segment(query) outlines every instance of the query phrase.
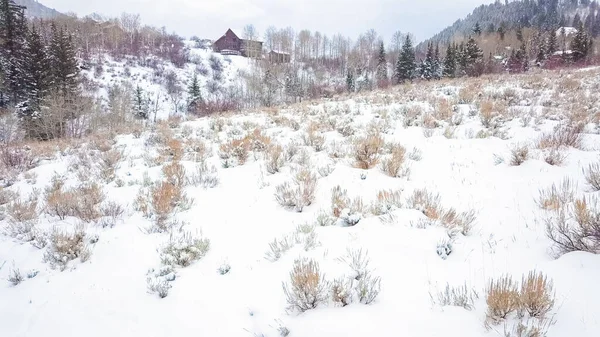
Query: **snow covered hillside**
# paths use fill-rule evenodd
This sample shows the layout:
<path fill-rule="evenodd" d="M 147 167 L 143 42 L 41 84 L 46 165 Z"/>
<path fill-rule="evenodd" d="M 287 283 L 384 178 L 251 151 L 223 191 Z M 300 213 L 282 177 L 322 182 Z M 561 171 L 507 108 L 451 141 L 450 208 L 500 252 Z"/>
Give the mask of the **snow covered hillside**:
<path fill-rule="evenodd" d="M 109 90 L 116 86 L 129 88 L 134 91 L 138 87 L 143 90 L 144 99 L 148 101 L 152 119 L 155 111 L 157 119 L 165 119 L 172 115 L 182 115 L 186 110 L 188 99 L 188 87 L 191 83 L 193 76 L 197 75 L 203 99 L 212 99 L 233 88 L 243 88 L 246 82 L 240 77 L 249 70 L 251 60 L 240 56 L 224 56 L 209 49 L 197 48 L 195 41 L 185 40 L 185 44 L 189 51 L 190 61 L 180 68 L 176 67 L 170 62 L 157 57 L 151 56 L 144 58 L 126 57 L 121 60 L 115 60 L 106 54 L 92 62 L 82 73 L 86 83 L 85 87 L 86 91 L 98 97 L 107 105 L 109 101 Z"/>
<path fill-rule="evenodd" d="M 330 100 L 182 121 L 170 118 L 125 135 L 94 135 L 82 140 L 21 144 L 10 153 L 10 169 L 20 172 L 0 193 L 0 337 L 111 336 L 361 336 L 567 336 L 590 337 L 600 335 L 600 281 L 599 231 L 593 236 L 600 208 L 594 203 L 600 192 L 599 68 L 580 70 L 424 82 L 356 95 L 341 95 Z M 151 91 L 159 90 L 150 69 L 131 67 L 129 78 Z M 559 230 L 566 222 L 574 239 L 583 227 L 590 235 L 568 246 L 559 235 L 550 240 L 546 232 Z M 122 80 L 125 64 L 110 62 L 100 82 L 106 85 Z M 176 70 L 182 82 L 192 71 Z M 234 71 L 225 77 L 234 81 Z"/>

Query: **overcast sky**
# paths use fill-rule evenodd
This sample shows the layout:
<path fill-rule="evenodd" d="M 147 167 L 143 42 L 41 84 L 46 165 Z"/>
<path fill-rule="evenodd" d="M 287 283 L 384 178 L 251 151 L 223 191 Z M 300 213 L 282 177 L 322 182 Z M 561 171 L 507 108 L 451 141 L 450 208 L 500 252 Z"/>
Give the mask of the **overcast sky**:
<path fill-rule="evenodd" d="M 37 0 L 45 5 L 62 12 L 74 12 L 81 16 L 96 12 L 108 16 L 119 16 L 121 12 L 141 13 L 142 23 L 157 26 L 165 26 L 169 32 L 175 32 L 186 37 L 196 35 L 202 38 L 218 39 L 229 27 L 240 32 L 245 24 L 252 23 L 258 28 L 261 37 L 266 27 L 273 25 L 279 28 L 290 26 L 295 30 L 307 29 L 331 35 L 339 33 L 354 39 L 361 33 L 373 28 L 388 42 L 395 31 L 410 32 L 420 41 L 427 38 L 471 12 L 475 7 L 494 0 L 86 0 Z"/>

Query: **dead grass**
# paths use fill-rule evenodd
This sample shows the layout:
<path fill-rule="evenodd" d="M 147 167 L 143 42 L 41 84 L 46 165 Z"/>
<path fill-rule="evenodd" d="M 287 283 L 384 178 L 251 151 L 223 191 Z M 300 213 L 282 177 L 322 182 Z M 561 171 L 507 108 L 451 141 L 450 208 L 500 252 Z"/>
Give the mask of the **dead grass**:
<path fill-rule="evenodd" d="M 320 304 L 324 304 L 327 300 L 327 284 L 320 270 L 319 265 L 315 260 L 308 259 L 295 260 L 293 269 L 290 273 L 290 284 L 283 284 L 283 288 L 288 304 L 288 309 L 303 312 L 317 308 Z"/>
<path fill-rule="evenodd" d="M 532 271 L 526 276 L 524 275 L 522 279 L 520 293 L 520 300 L 521 310 L 527 312 L 530 317 L 543 318 L 551 311 L 554 306 L 555 300 L 555 295 L 553 291 L 553 282 L 550 280 L 541 272 Z"/>
<path fill-rule="evenodd" d="M 558 125 L 555 127 L 553 132 L 543 134 L 537 141 L 535 146 L 539 149 L 555 149 L 573 147 L 571 148 L 582 149 L 582 139 L 581 134 L 583 126 L 582 124 L 576 125 L 570 124 L 568 125 Z"/>
<path fill-rule="evenodd" d="M 384 141 L 382 137 L 378 134 L 372 134 L 365 137 L 355 139 L 353 143 L 353 155 L 355 163 L 354 162 L 355 167 L 367 170 L 373 168 L 379 161 L 380 155 L 382 151 L 384 145 Z"/>
<path fill-rule="evenodd" d="M 494 118 L 498 115 L 496 111 L 495 112 L 495 107 L 494 102 L 487 100 L 482 102 L 481 101 L 480 110 L 480 119 L 482 124 L 485 128 L 489 128 L 492 126 L 492 122 Z"/>
<path fill-rule="evenodd" d="M 271 144 L 265 153 L 265 167 L 268 173 L 273 174 L 280 172 L 281 168 L 285 165 L 285 157 L 283 147 L 277 145 Z"/>
<path fill-rule="evenodd" d="M 150 198 L 151 202 L 150 205 L 155 218 L 155 226 L 152 230 L 159 232 L 163 232 L 167 230 L 167 221 L 170 215 L 179 207 L 190 202 L 183 191 L 183 187 L 180 185 L 175 185 L 166 181 L 162 181 L 153 187 L 150 192 Z M 147 203 L 140 202 L 143 205 L 137 204 L 144 213 L 144 211 L 149 212 Z"/>
<path fill-rule="evenodd" d="M 415 209 L 421 211 L 427 217 L 434 220 L 440 219 L 443 213 L 443 209 L 441 205 L 441 199 L 439 194 L 434 194 L 429 192 L 425 189 L 416 189 L 411 196 L 407 199 L 407 207 L 411 209 Z"/>

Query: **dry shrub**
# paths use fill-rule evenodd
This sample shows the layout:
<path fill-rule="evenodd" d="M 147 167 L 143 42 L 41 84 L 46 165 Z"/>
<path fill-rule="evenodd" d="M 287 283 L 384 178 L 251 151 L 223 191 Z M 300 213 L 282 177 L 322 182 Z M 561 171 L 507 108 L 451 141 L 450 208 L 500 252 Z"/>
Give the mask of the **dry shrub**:
<path fill-rule="evenodd" d="M 317 176 L 308 168 L 300 168 L 295 174 L 291 182 L 286 182 L 276 187 L 275 197 L 277 201 L 281 206 L 294 209 L 298 212 L 302 212 L 305 207 L 310 205 L 314 202 L 317 183 Z"/>
<path fill-rule="evenodd" d="M 543 318 L 551 311 L 554 306 L 555 298 L 554 300 L 555 295 L 553 291 L 553 284 L 552 280 L 548 280 L 544 273 L 532 271 L 526 276 L 524 275 L 522 279 L 520 293 L 520 300 L 521 310 L 527 312 L 530 317 Z"/>
<path fill-rule="evenodd" d="M 511 157 L 510 164 L 513 166 L 519 166 L 524 163 L 528 158 L 529 160 L 529 149 L 527 145 L 515 145 L 511 150 Z"/>
<path fill-rule="evenodd" d="M 290 285 L 283 283 L 283 288 L 288 304 L 288 310 L 297 310 L 301 312 L 316 308 L 320 304 L 324 304 L 327 300 L 327 285 L 316 261 L 305 259 L 295 260 L 293 269 L 290 273 Z"/>
<path fill-rule="evenodd" d="M 178 162 L 172 162 L 162 167 L 163 176 L 164 175 L 167 182 L 171 184 L 179 187 L 183 187 L 186 183 L 186 171 L 184 167 Z"/>
<path fill-rule="evenodd" d="M 151 189 L 151 204 L 153 212 L 156 217 L 156 231 L 161 232 L 166 228 L 166 221 L 170 214 L 174 212 L 177 206 L 185 199 L 185 195 L 182 190 L 182 186 L 175 185 L 165 181 L 158 184 Z"/>
<path fill-rule="evenodd" d="M 600 163 L 594 163 L 589 165 L 587 169 L 584 170 L 584 176 L 588 184 L 592 189 L 594 191 L 600 191 Z"/>
<path fill-rule="evenodd" d="M 352 288 L 352 281 L 346 279 L 340 278 L 334 280 L 330 287 L 331 297 L 332 301 L 337 305 L 344 307 L 352 303 L 353 299 Z"/>
<path fill-rule="evenodd" d="M 321 134 L 320 130 L 319 125 L 315 123 L 311 123 L 308 127 L 306 133 L 302 137 L 304 144 L 307 146 L 313 147 L 317 152 L 324 150 L 325 142 L 325 137 Z"/>
<path fill-rule="evenodd" d="M 212 188 L 216 187 L 219 183 L 218 172 L 216 166 L 208 166 L 206 162 L 200 162 L 196 164 L 195 170 L 192 174 L 188 176 L 187 181 L 187 185 L 197 186 L 201 186 L 205 188 Z"/>
<path fill-rule="evenodd" d="M 567 92 L 579 90 L 581 86 L 581 84 L 580 80 L 570 77 L 564 77 L 558 84 L 558 88 L 562 93 Z"/>
<path fill-rule="evenodd" d="M 459 230 L 464 235 L 468 235 L 472 229 L 476 218 L 476 214 L 473 210 L 461 213 L 457 213 L 455 209 L 451 208 L 450 209 L 444 210 L 440 221 L 445 228 L 452 230 Z"/>
<path fill-rule="evenodd" d="M 197 236 L 192 235 L 190 232 L 184 232 L 181 234 L 175 235 L 171 235 L 167 244 L 161 249 L 160 254 L 161 263 L 165 265 L 186 267 L 205 256 L 210 247 L 210 240 Z"/>
<path fill-rule="evenodd" d="M 486 301 L 487 305 L 486 322 L 489 323 L 496 324 L 507 317 L 511 313 L 519 309 L 520 305 L 520 301 L 518 284 L 513 281 L 512 277 L 505 275 L 496 280 L 491 280 L 486 291 L 487 292 Z"/>
<path fill-rule="evenodd" d="M 17 198 L 17 194 L 14 192 L 0 186 L 0 205 L 4 205 L 9 203 L 11 200 L 15 200 Z"/>
<path fill-rule="evenodd" d="M 554 166 L 561 166 L 564 162 L 566 159 L 567 155 L 563 153 L 560 149 L 553 148 L 553 149 L 544 152 L 544 161 L 548 164 Z"/>
<path fill-rule="evenodd" d="M 61 230 L 55 227 L 49 235 L 49 245 L 47 250 L 44 255 L 44 262 L 49 262 L 52 269 L 59 268 L 62 272 L 66 269 L 68 262 L 79 257 L 82 263 L 89 259 L 91 253 L 85 241 L 86 235 L 85 229 L 81 226 L 77 226 L 72 232 Z"/>
<path fill-rule="evenodd" d="M 370 134 L 368 136 L 356 139 L 353 144 L 353 154 L 355 162 L 355 167 L 362 169 L 370 169 L 377 164 L 384 145 L 384 141 L 382 137 L 378 134 Z"/>
<path fill-rule="evenodd" d="M 273 174 L 280 172 L 281 168 L 285 165 L 285 157 L 283 149 L 280 145 L 270 145 L 265 154 L 265 167 L 268 173 Z"/>
<path fill-rule="evenodd" d="M 0 168 L 4 168 L 6 170 L 17 170 L 17 172 L 23 172 L 30 169 L 36 167 L 38 160 L 36 155 L 32 155 L 31 151 L 21 148 L 14 146 L 0 145 Z"/>
<path fill-rule="evenodd" d="M 207 159 L 211 154 L 210 148 L 208 148 L 205 142 L 199 139 L 189 139 L 185 144 L 186 154 L 188 159 L 197 162 L 201 162 Z"/>
<path fill-rule="evenodd" d="M 427 217 L 431 219 L 436 220 L 440 218 L 443 214 L 443 210 L 440 204 L 441 200 L 439 194 L 434 194 L 429 192 L 425 189 L 416 189 L 407 201 L 408 208 L 418 210 L 422 212 Z"/>
<path fill-rule="evenodd" d="M 9 270 L 9 275 L 7 279 L 13 286 L 16 286 L 26 279 L 25 278 L 21 273 L 19 269 L 13 266 L 14 267 Z"/>
<path fill-rule="evenodd" d="M 266 151 L 269 147 L 272 141 L 270 137 L 263 134 L 262 129 L 256 128 L 245 137 L 244 141 L 249 144 L 249 149 L 255 152 L 262 152 Z"/>
<path fill-rule="evenodd" d="M 556 126 L 553 131 L 554 132 L 544 134 L 537 140 L 536 147 L 539 149 L 558 149 L 562 147 L 571 147 L 579 149 L 582 149 L 582 140 L 581 133 L 583 129 L 583 124 L 573 124 L 565 125 L 561 124 Z"/>
<path fill-rule="evenodd" d="M 584 198 L 575 200 L 574 204 L 563 207 L 553 216 L 546 219 L 546 233 L 549 239 L 553 242 L 556 255 L 560 255 L 575 251 L 583 251 L 596 254 L 600 252 L 600 211 L 595 198 Z"/>
<path fill-rule="evenodd" d="M 456 306 L 461 307 L 469 311 L 474 309 L 475 305 L 475 301 L 479 298 L 479 294 L 473 289 L 468 288 L 466 284 L 456 287 L 452 287 L 447 283 L 444 291 L 438 292 L 437 299 L 434 299 L 432 294 L 430 294 L 433 302 L 438 304 L 442 306 Z"/>
<path fill-rule="evenodd" d="M 470 85 L 460 89 L 458 95 L 459 104 L 470 104 L 474 99 L 476 95 L 475 93 L 477 89 L 477 88 L 472 85 Z"/>
<path fill-rule="evenodd" d="M 494 118 L 498 115 L 495 109 L 494 103 L 491 101 L 483 101 L 482 103 L 481 101 L 480 112 L 480 119 L 482 124 L 485 128 L 489 128 L 492 126 L 492 122 Z"/>
<path fill-rule="evenodd" d="M 25 200 L 21 199 L 20 197 L 11 202 L 7 205 L 6 212 L 13 222 L 24 222 L 36 220 L 38 217 L 37 209 L 38 201 L 35 191 L 30 194 L 29 199 Z"/>
<path fill-rule="evenodd" d="M 332 190 L 331 205 L 333 217 L 339 218 L 342 214 L 344 210 L 350 207 L 351 202 L 347 194 L 347 190 L 342 190 L 341 186 L 337 185 Z"/>
<path fill-rule="evenodd" d="M 86 222 L 91 222 L 101 217 L 99 209 L 99 205 L 104 200 L 105 196 L 100 186 L 94 183 L 88 185 L 84 185 L 66 190 L 62 190 L 62 185 L 54 185 L 46 189 L 46 203 L 45 212 L 50 215 L 59 217 L 62 221 L 68 216 L 74 216 Z"/>
<path fill-rule="evenodd" d="M 176 161 L 182 159 L 184 151 L 184 148 L 182 142 L 177 139 L 171 138 L 166 141 L 166 149 L 163 150 L 163 155 L 170 157 L 172 160 Z"/>
<path fill-rule="evenodd" d="M 405 160 L 406 150 L 404 147 L 399 144 L 391 144 L 391 157 L 387 158 L 382 161 L 382 171 L 391 177 L 397 177 L 400 175 L 402 166 Z"/>
<path fill-rule="evenodd" d="M 371 205 L 371 214 L 378 216 L 390 213 L 393 210 L 401 208 L 402 204 L 401 199 L 401 191 L 383 190 L 378 192 L 376 201 Z"/>
<path fill-rule="evenodd" d="M 576 191 L 576 185 L 570 178 L 566 177 L 561 182 L 558 186 L 554 184 L 549 188 L 545 190 L 540 190 L 538 200 L 536 201 L 539 207 L 546 210 L 558 211 L 562 210 L 565 206 L 574 200 Z"/>
<path fill-rule="evenodd" d="M 243 165 L 246 161 L 248 157 L 248 153 L 250 149 L 250 144 L 247 139 L 233 139 L 227 143 L 221 144 L 219 154 L 220 158 L 224 161 L 224 166 L 226 167 L 238 165 Z M 235 162 L 231 161 L 235 158 Z"/>
<path fill-rule="evenodd" d="M 100 172 L 100 176 L 102 180 L 108 183 L 114 180 L 116 176 L 116 170 L 120 161 L 121 161 L 123 155 L 121 151 L 115 150 L 109 150 L 111 151 L 104 152 L 99 156 L 100 160 L 99 163 Z"/>
<path fill-rule="evenodd" d="M 449 100 L 447 99 L 439 99 L 433 116 L 436 120 L 439 120 L 450 121 L 453 115 L 452 105 L 451 105 Z"/>

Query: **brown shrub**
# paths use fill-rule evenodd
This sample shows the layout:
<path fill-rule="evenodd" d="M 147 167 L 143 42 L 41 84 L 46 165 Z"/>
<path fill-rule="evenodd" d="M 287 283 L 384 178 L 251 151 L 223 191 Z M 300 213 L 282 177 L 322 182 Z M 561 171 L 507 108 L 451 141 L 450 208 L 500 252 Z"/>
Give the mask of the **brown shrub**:
<path fill-rule="evenodd" d="M 520 303 L 519 291 L 517 283 L 513 281 L 511 277 L 506 275 L 507 276 L 502 276 L 496 280 L 491 280 L 486 290 L 487 294 L 486 299 L 487 306 L 486 321 L 488 323 L 496 324 L 507 317 L 511 313 L 519 309 Z"/>
<path fill-rule="evenodd" d="M 255 152 L 262 152 L 266 151 L 269 147 L 272 141 L 270 137 L 265 135 L 261 129 L 256 128 L 244 138 L 244 141 L 249 144 L 249 149 Z"/>
<path fill-rule="evenodd" d="M 475 212 L 471 210 L 471 211 L 459 213 L 453 208 L 449 208 L 451 209 L 444 210 L 440 220 L 443 226 L 449 229 L 456 229 L 460 230 L 463 235 L 468 235 L 472 228 L 476 218 Z"/>
<path fill-rule="evenodd" d="M 267 150 L 265 154 L 265 166 L 268 173 L 273 174 L 278 173 L 285 163 L 285 158 L 283 148 L 279 145 L 274 145 L 272 144 Z"/>
<path fill-rule="evenodd" d="M 305 145 L 312 147 L 318 152 L 324 150 L 325 142 L 325 137 L 321 134 L 320 130 L 319 125 L 315 123 L 311 123 L 308 127 L 306 133 L 302 137 Z"/>
<path fill-rule="evenodd" d="M 355 167 L 362 169 L 370 169 L 376 165 L 379 161 L 379 157 L 384 145 L 384 139 L 377 134 L 372 134 L 365 137 L 356 139 L 353 145 L 353 154 L 355 161 Z"/>
<path fill-rule="evenodd" d="M 220 158 L 224 160 L 227 167 L 234 164 L 229 161 L 232 159 L 236 159 L 238 165 L 243 165 L 246 161 L 248 157 L 248 153 L 250 149 L 250 143 L 245 139 L 233 139 L 227 143 L 221 144 L 219 154 Z"/>
<path fill-rule="evenodd" d="M 600 253 L 600 210 L 597 204 L 597 200 L 593 198 L 587 199 L 586 198 L 575 200 L 574 205 L 568 205 L 560 209 L 558 213 L 554 216 L 546 219 L 546 233 L 549 239 L 553 242 L 556 255 L 560 255 L 575 251 L 583 251 L 596 254 Z"/>
<path fill-rule="evenodd" d="M 546 210 L 559 211 L 563 209 L 566 205 L 574 200 L 576 191 L 576 186 L 574 182 L 567 177 L 561 181 L 560 185 L 553 184 L 551 187 L 545 190 L 540 190 L 538 200 L 536 201 L 539 207 Z"/>
<path fill-rule="evenodd" d="M 55 227 L 49 236 L 49 245 L 47 250 L 44 255 L 44 262 L 49 262 L 52 268 L 58 268 L 63 272 L 66 268 L 68 262 L 79 257 L 82 263 L 89 259 L 91 252 L 88 248 L 85 241 L 86 233 L 82 226 L 78 226 L 73 232 L 62 231 Z"/>
<path fill-rule="evenodd" d="M 116 170 L 120 161 L 121 161 L 123 155 L 121 151 L 115 150 L 109 150 L 111 151 L 103 152 L 100 156 L 99 166 L 100 170 L 100 178 L 107 183 L 111 182 L 115 179 L 116 175 Z"/>
<path fill-rule="evenodd" d="M 275 198 L 280 205 L 287 208 L 293 208 L 298 212 L 302 212 L 305 207 L 310 205 L 314 202 L 317 183 L 317 176 L 308 168 L 303 167 L 296 172 L 291 182 L 286 182 L 276 187 Z"/>
<path fill-rule="evenodd" d="M 294 267 L 290 274 L 290 285 L 283 283 L 283 288 L 288 304 L 288 310 L 297 310 L 301 312 L 316 308 L 320 304 L 326 303 L 327 297 L 327 285 L 320 271 L 318 263 L 313 260 L 303 259 L 294 261 Z"/>
<path fill-rule="evenodd" d="M 197 162 L 201 162 L 207 159 L 211 154 L 210 147 L 209 149 L 203 140 L 197 139 L 190 139 L 185 143 L 185 147 L 188 159 Z"/>
<path fill-rule="evenodd" d="M 497 115 L 494 104 L 492 101 L 484 101 L 481 103 L 480 110 L 480 119 L 483 126 L 487 128 L 490 128 L 492 121 Z"/>
<path fill-rule="evenodd" d="M 54 185 L 46 189 L 46 201 L 45 212 L 50 215 L 59 217 L 62 221 L 68 216 L 75 216 L 86 222 L 90 222 L 100 218 L 99 205 L 103 201 L 105 197 L 100 186 L 94 183 L 89 185 L 83 185 L 76 188 L 65 190 L 62 189 L 62 185 Z"/>
<path fill-rule="evenodd" d="M 334 217 L 339 218 L 342 214 L 343 210 L 349 207 L 351 202 L 347 194 L 347 190 L 342 190 L 341 186 L 337 185 L 332 190 L 331 202 L 332 206 L 332 213 Z"/>
<path fill-rule="evenodd" d="M 520 291 L 520 300 L 521 310 L 527 312 L 530 317 L 543 318 L 551 311 L 554 305 L 553 282 L 546 277 L 543 273 L 539 272 L 531 271 L 527 276 L 523 276 Z"/>
<path fill-rule="evenodd" d="M 14 200 L 7 205 L 6 211 L 8 215 L 13 221 L 18 222 L 24 222 L 34 220 L 38 218 L 37 208 L 38 202 L 37 196 L 36 195 L 36 191 L 32 192 L 27 200 L 24 200 L 19 197 Z"/>
<path fill-rule="evenodd" d="M 402 166 L 405 160 L 406 150 L 404 147 L 398 144 L 391 144 L 391 156 L 383 160 L 381 165 L 382 171 L 386 174 L 391 177 L 397 177 L 400 175 Z"/>
<path fill-rule="evenodd" d="M 407 199 L 408 208 L 422 211 L 425 216 L 431 219 L 436 220 L 440 218 L 443 214 L 443 210 L 440 204 L 441 200 L 439 194 L 434 194 L 429 192 L 425 189 L 416 189 L 411 196 Z"/>
<path fill-rule="evenodd" d="M 571 147 L 579 149 L 582 149 L 582 139 L 581 134 L 583 127 L 582 123 L 578 125 L 559 125 L 555 127 L 553 132 L 544 134 L 537 140 L 536 145 L 537 149 L 558 149 L 562 147 Z"/>
<path fill-rule="evenodd" d="M 510 165 L 515 166 L 519 166 L 529 159 L 529 149 L 527 145 L 515 145 L 511 150 L 511 156 Z"/>
<path fill-rule="evenodd" d="M 171 138 L 166 141 L 166 144 L 167 148 L 163 150 L 163 155 L 169 156 L 173 161 L 181 160 L 183 156 L 184 150 L 184 149 L 183 145 L 181 141 L 176 139 Z"/>
<path fill-rule="evenodd" d="M 184 167 L 178 162 L 172 162 L 162 167 L 162 170 L 167 182 L 171 184 L 179 187 L 183 187 L 186 183 L 186 171 Z"/>
<path fill-rule="evenodd" d="M 151 189 L 151 203 L 152 209 L 156 217 L 157 224 L 162 225 L 167 220 L 169 216 L 175 209 L 184 196 L 181 186 L 175 185 L 165 181 L 163 181 Z"/>

